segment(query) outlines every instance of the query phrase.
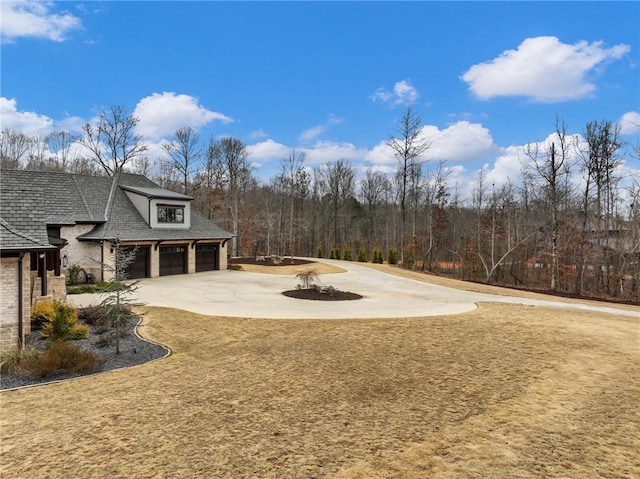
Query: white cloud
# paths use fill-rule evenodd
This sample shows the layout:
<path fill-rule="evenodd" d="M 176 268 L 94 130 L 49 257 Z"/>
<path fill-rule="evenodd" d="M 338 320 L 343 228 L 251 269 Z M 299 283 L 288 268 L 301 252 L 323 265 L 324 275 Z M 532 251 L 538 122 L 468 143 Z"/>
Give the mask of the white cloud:
<path fill-rule="evenodd" d="M 396 105 L 409 104 L 414 103 L 419 98 L 419 94 L 416 88 L 412 86 L 408 80 L 401 80 L 403 81 L 396 82 L 391 92 L 384 87 L 378 88 L 370 98 L 374 101 L 379 101 Z"/>
<path fill-rule="evenodd" d="M 620 133 L 627 135 L 635 134 L 640 132 L 640 112 L 635 111 L 631 111 L 624 114 L 618 122 L 620 126 Z"/>
<path fill-rule="evenodd" d="M 507 50 L 493 60 L 474 65 L 460 78 L 468 83 L 471 91 L 474 95 L 483 100 L 504 96 L 523 96 L 539 102 L 557 102 L 577 99 L 590 96 L 595 92 L 596 86 L 586 78 L 596 66 L 607 60 L 620 58 L 630 51 L 629 45 L 620 44 L 609 48 L 603 48 L 602 42 L 591 42 L 581 41 L 573 45 L 561 43 L 558 38 L 549 35 L 525 39 L 516 50 Z"/>
<path fill-rule="evenodd" d="M 339 143 L 328 141 L 320 141 L 315 143 L 312 147 L 302 149 L 306 155 L 306 164 L 310 166 L 319 165 L 343 159 L 352 161 L 361 159 L 365 157 L 367 153 L 366 149 L 357 148 L 353 143 L 343 142 Z"/>
<path fill-rule="evenodd" d="M 262 129 L 252 131 L 249 135 L 249 138 L 254 139 L 258 139 L 267 138 L 270 136 Z"/>
<path fill-rule="evenodd" d="M 283 144 L 275 142 L 271 139 L 266 140 L 252 145 L 248 145 L 247 148 L 250 154 L 250 159 L 253 161 L 261 162 L 273 160 L 281 161 L 280 160 L 288 155 L 290 148 Z"/>
<path fill-rule="evenodd" d="M 341 124 L 343 121 L 343 119 L 333 114 L 330 114 L 328 119 L 325 124 L 312 127 L 307 129 L 300 134 L 299 140 L 303 142 L 309 142 L 314 140 L 331 128 L 332 126 Z"/>
<path fill-rule="evenodd" d="M 496 148 L 489 130 L 477 123 L 471 123 L 467 121 L 459 121 L 442 130 L 430 125 L 423 127 L 422 136 L 432 144 L 425 154 L 427 159 L 460 162 L 471 161 L 484 158 L 495 153 Z"/>
<path fill-rule="evenodd" d="M 26 37 L 41 38 L 58 42 L 64 41 L 69 31 L 82 28 L 81 19 L 67 12 L 58 14 L 50 12 L 54 2 L 46 1 L 32 1 L 26 0 L 14 1 L 2 0 L 0 4 L 0 35 L 3 42 L 11 42 L 20 37 Z"/>
<path fill-rule="evenodd" d="M 45 115 L 40 115 L 34 112 L 18 111 L 16 99 L 8 99 L 4 97 L 0 97 L 0 115 L 2 128 L 9 128 L 23 133 L 29 135 L 39 135 L 43 136 L 49 133 L 53 130 L 53 120 Z"/>
<path fill-rule="evenodd" d="M 86 122 L 83 118 L 76 116 L 67 116 L 61 120 L 56 121 L 56 129 L 58 130 L 70 132 L 75 133 L 81 133 L 82 129 Z"/>
<path fill-rule="evenodd" d="M 304 142 L 310 141 L 315 139 L 322 134 L 325 130 L 324 126 L 319 125 L 308 129 L 302 132 L 300 136 L 300 140 Z"/>
<path fill-rule="evenodd" d="M 133 113 L 139 120 L 137 127 L 137 132 L 149 140 L 156 140 L 174 134 L 177 129 L 181 127 L 189 126 L 197 130 L 201 127 L 213 121 L 232 122 L 231 118 L 221 113 L 210 111 L 199 104 L 197 99 L 188 95 L 171 92 L 155 93 L 139 101 Z"/>
<path fill-rule="evenodd" d="M 429 149 L 423 153 L 422 159 L 426 161 L 446 161 L 449 167 L 454 162 L 468 162 L 493 156 L 498 150 L 488 129 L 479 124 L 465 121 L 459 121 L 443 129 L 433 125 L 425 125 L 422 129 L 419 139 L 430 143 Z M 394 156 L 392 149 L 387 145 L 385 141 L 381 141 L 365 154 L 364 159 L 373 166 L 380 167 L 397 166 L 397 160 Z"/>

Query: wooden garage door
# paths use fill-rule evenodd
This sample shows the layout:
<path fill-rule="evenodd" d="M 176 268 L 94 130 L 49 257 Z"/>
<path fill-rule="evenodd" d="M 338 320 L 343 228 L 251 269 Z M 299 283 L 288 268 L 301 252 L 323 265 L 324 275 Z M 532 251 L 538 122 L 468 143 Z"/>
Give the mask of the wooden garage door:
<path fill-rule="evenodd" d="M 149 260 L 150 254 L 150 248 L 147 246 L 138 246 L 136 250 L 134 261 L 128 265 L 127 271 L 127 279 L 135 279 L 146 278 L 150 276 Z M 134 247 L 125 247 L 125 251 L 129 252 L 134 250 Z"/>
<path fill-rule="evenodd" d="M 219 270 L 219 243 L 214 243 L 212 244 L 196 244 L 196 272 Z"/>
<path fill-rule="evenodd" d="M 179 274 L 183 274 L 187 272 L 187 246 L 161 246 L 159 249 L 159 272 L 160 276 Z"/>

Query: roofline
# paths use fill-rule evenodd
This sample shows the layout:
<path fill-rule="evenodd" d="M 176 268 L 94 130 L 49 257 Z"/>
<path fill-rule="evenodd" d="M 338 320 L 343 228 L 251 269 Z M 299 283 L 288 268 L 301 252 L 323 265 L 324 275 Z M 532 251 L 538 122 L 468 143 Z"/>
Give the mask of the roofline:
<path fill-rule="evenodd" d="M 40 246 L 30 247 L 32 246 L 24 247 L 16 246 L 8 247 L 0 245 L 0 251 L 13 251 L 17 252 L 22 251 L 26 252 L 33 251 L 44 251 L 55 250 L 57 249 L 54 245 L 44 246 Z"/>
<path fill-rule="evenodd" d="M 178 198 L 174 196 L 166 195 L 155 195 L 139 191 L 135 186 L 124 185 L 120 184 L 120 188 L 133 193 L 144 196 L 150 199 L 165 199 L 177 201 L 192 201 L 194 198 L 190 196 L 175 192 L 168 191 L 175 195 L 182 195 L 184 198 Z"/>
<path fill-rule="evenodd" d="M 229 236 L 217 236 L 195 237 L 173 238 L 126 238 L 120 237 L 116 238 L 112 237 L 77 237 L 77 241 L 108 241 L 112 242 L 116 240 L 120 242 L 144 242 L 161 241 L 166 242 L 171 241 L 182 242 L 212 240 L 214 241 L 219 240 L 228 240 L 233 238 L 233 234 Z"/>

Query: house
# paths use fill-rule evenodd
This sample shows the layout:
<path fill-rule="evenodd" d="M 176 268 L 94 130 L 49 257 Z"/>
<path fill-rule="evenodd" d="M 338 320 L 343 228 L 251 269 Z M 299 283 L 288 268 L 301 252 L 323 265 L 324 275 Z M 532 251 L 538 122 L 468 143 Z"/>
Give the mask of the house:
<path fill-rule="evenodd" d="M 203 217 L 191 208 L 192 197 L 161 188 L 144 176 L 124 173 L 109 177 L 79 175 L 66 173 L 17 170 L 0 170 L 0 253 L 1 259 L 0 352 L 15 347 L 29 331 L 31 306 L 41 297 L 64 298 L 66 294 L 65 277 L 69 267 L 79 268 L 83 282 L 109 281 L 111 273 L 105 266 L 113 262 L 115 243 L 127 248 L 136 248 L 135 259 L 128 269 L 129 278 L 145 278 L 223 269 L 227 267 L 227 242 L 233 237 Z"/>

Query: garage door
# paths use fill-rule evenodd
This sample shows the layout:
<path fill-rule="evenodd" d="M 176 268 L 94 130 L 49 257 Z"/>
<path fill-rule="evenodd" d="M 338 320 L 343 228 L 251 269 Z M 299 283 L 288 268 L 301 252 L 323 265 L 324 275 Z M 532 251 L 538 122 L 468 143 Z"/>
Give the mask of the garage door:
<path fill-rule="evenodd" d="M 132 263 L 130 263 L 126 271 L 128 279 L 135 279 L 146 278 L 150 276 L 149 260 L 150 254 L 150 248 L 146 246 L 139 246 L 136 250 L 135 257 Z M 126 252 L 130 252 L 134 250 L 134 247 L 123 248 Z"/>
<path fill-rule="evenodd" d="M 160 276 L 179 274 L 183 274 L 187 272 L 187 246 L 161 246 L 159 249 L 159 272 Z"/>
<path fill-rule="evenodd" d="M 219 244 L 214 243 L 212 244 L 196 244 L 196 272 L 219 270 Z"/>

